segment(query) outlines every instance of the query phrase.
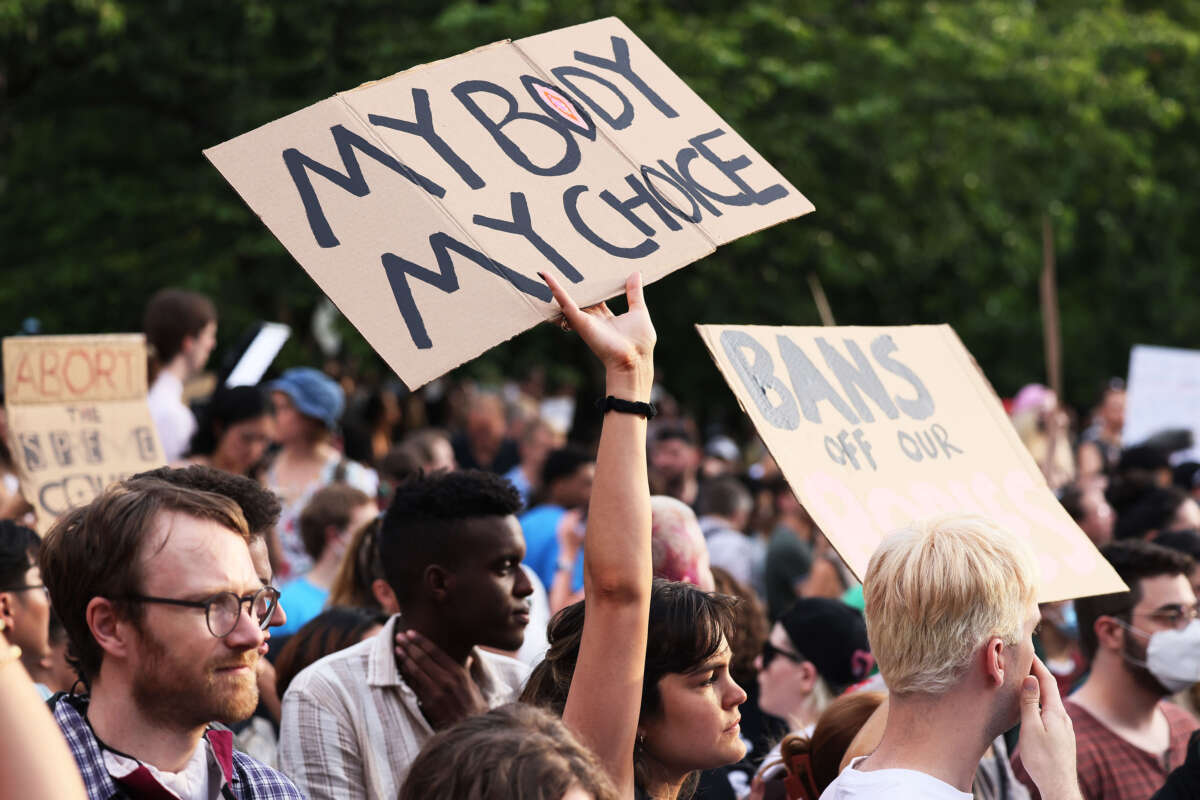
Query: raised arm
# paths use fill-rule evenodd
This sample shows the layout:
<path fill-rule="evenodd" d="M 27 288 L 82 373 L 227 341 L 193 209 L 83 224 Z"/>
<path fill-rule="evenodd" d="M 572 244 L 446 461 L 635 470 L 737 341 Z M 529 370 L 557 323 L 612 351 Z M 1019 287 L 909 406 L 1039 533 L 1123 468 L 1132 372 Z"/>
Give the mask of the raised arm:
<path fill-rule="evenodd" d="M 584 545 L 585 619 L 580 650 L 563 715 L 564 723 L 595 751 L 623 797 L 632 797 L 634 787 L 633 759 L 642 690 L 652 576 L 650 540 L 651 517 L 646 458 L 646 419 L 637 415 L 609 411 L 603 422 Z M 625 400 L 648 403 L 653 379 L 654 330 L 644 302 L 640 275 L 631 276 L 625 284 L 629 310 L 617 317 L 603 304 L 581 311 L 552 276 L 543 275 L 563 310 L 564 317 L 606 367 L 606 394 Z"/>
<path fill-rule="evenodd" d="M 19 651 L 14 651 L 4 634 L 0 632 L 0 797 L 50 797 L 68 800 L 83 800 L 86 796 L 82 779 L 64 737 L 19 661 Z"/>

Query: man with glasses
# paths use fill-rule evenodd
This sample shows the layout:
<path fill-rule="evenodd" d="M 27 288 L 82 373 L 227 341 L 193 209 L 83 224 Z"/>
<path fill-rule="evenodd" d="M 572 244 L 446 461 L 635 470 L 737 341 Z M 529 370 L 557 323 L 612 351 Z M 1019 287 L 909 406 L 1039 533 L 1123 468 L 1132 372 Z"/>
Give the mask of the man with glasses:
<path fill-rule="evenodd" d="M 273 571 L 268 554 L 267 537 L 273 533 L 281 513 L 281 505 L 278 498 L 255 480 L 203 465 L 193 465 L 182 468 L 160 468 L 135 475 L 135 479 L 148 478 L 161 480 L 176 486 L 221 495 L 234 501 L 241 509 L 250 533 L 249 550 L 257 575 L 264 586 L 274 586 Z M 258 664 L 258 681 L 260 705 L 253 717 L 233 727 L 236 746 L 274 763 L 277 738 L 276 734 L 281 712 L 280 701 L 276 689 L 276 673 L 271 659 L 261 657 Z M 265 640 L 259 649 L 260 656 L 267 656 L 270 649 L 271 627 L 277 628 L 286 624 L 288 618 L 281 598 L 270 621 Z"/>
<path fill-rule="evenodd" d="M 31 674 L 38 666 L 38 661 L 50 654 L 49 636 L 50 603 L 36 561 L 40 539 L 34 531 L 11 521 L 0 521 L 0 628 L 9 643 L 21 647 L 21 662 Z M 49 690 L 42 684 L 37 685 L 44 699 L 50 695 Z"/>
<path fill-rule="evenodd" d="M 1108 545 L 1101 550 L 1131 591 L 1075 600 L 1082 648 L 1093 666 L 1085 683 L 1064 703 L 1076 730 L 1078 779 L 1084 797 L 1111 800 L 1144 800 L 1162 786 L 1169 772 L 1184 763 L 1189 735 L 1200 726 L 1189 714 L 1164 699 L 1200 680 L 1200 623 L 1196 619 L 1196 598 L 1188 579 L 1194 561 L 1185 554 L 1139 540 L 1124 540 Z M 1014 762 L 1019 779 L 1029 784 L 1018 755 Z"/>
<path fill-rule="evenodd" d="M 256 668 L 266 629 L 278 604 L 278 592 L 260 581 L 248 548 L 250 536 L 242 510 L 229 498 L 148 479 L 132 479 L 109 488 L 92 502 L 63 516 L 47 534 L 39 556 L 45 580 L 70 640 L 70 649 L 88 694 L 63 696 L 53 705 L 55 718 L 66 737 L 92 799 L 158 797 L 194 800 L 303 797 L 288 778 L 232 748 L 232 733 L 212 727 L 211 722 L 234 723 L 251 715 L 258 701 Z"/>

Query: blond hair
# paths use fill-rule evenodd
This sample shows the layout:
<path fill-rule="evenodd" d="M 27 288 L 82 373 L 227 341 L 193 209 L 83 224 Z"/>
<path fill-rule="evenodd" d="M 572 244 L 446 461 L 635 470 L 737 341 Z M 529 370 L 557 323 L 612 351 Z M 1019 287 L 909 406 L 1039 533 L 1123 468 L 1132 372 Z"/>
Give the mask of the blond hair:
<path fill-rule="evenodd" d="M 864 580 L 866 620 L 871 650 L 891 692 L 942 695 L 962 677 L 975 650 L 992 636 L 999 636 L 1007 647 L 1018 643 L 1029 607 L 1035 597 L 1037 574 L 1033 555 L 1028 546 L 995 522 L 981 515 L 955 513 L 937 516 L 887 535 L 871 558 Z"/>

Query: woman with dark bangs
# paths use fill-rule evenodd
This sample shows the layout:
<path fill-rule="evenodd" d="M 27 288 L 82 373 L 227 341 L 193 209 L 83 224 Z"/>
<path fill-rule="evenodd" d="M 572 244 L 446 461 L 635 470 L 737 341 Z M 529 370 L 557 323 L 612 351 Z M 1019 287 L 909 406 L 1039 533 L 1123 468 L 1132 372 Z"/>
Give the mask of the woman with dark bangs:
<path fill-rule="evenodd" d="M 564 608 L 549 625 L 550 650 L 530 679 L 521 699 L 561 712 L 564 723 L 596 753 L 622 798 L 671 799 L 690 796 L 695 783 L 694 772 L 738 761 L 746 751 L 740 736 L 738 707 L 747 697 L 729 674 L 733 599 L 705 592 L 691 585 L 652 580 L 650 497 L 646 461 L 646 418 L 653 373 L 654 330 L 642 297 L 640 275 L 631 276 L 626 285 L 629 312 L 616 317 L 603 303 L 581 311 L 553 278 L 544 275 L 563 311 L 566 324 L 576 331 L 606 366 L 607 411 L 602 429 L 584 547 L 586 601 Z"/>

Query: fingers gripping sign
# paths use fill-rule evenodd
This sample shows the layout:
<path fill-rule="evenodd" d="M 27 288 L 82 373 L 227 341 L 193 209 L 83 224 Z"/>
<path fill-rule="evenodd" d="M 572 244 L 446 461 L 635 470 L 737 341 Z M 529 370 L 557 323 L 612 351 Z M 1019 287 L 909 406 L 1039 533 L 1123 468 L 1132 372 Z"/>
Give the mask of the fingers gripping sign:
<path fill-rule="evenodd" d="M 410 630 L 396 634 L 396 654 L 402 674 L 416 695 L 422 711 L 432 728 L 439 731 L 467 717 L 488 711 L 488 706 L 470 673 L 471 659 L 465 666 L 456 662 L 432 642 L 418 632 Z"/>
<path fill-rule="evenodd" d="M 628 310 L 620 315 L 615 315 L 604 302 L 582 310 L 553 276 L 548 273 L 539 273 L 540 277 L 547 283 L 560 307 L 566 324 L 578 333 L 592 351 L 610 371 L 634 373 L 644 371 L 656 342 L 656 334 L 644 301 L 641 274 L 636 272 L 627 279 L 625 286 Z"/>

